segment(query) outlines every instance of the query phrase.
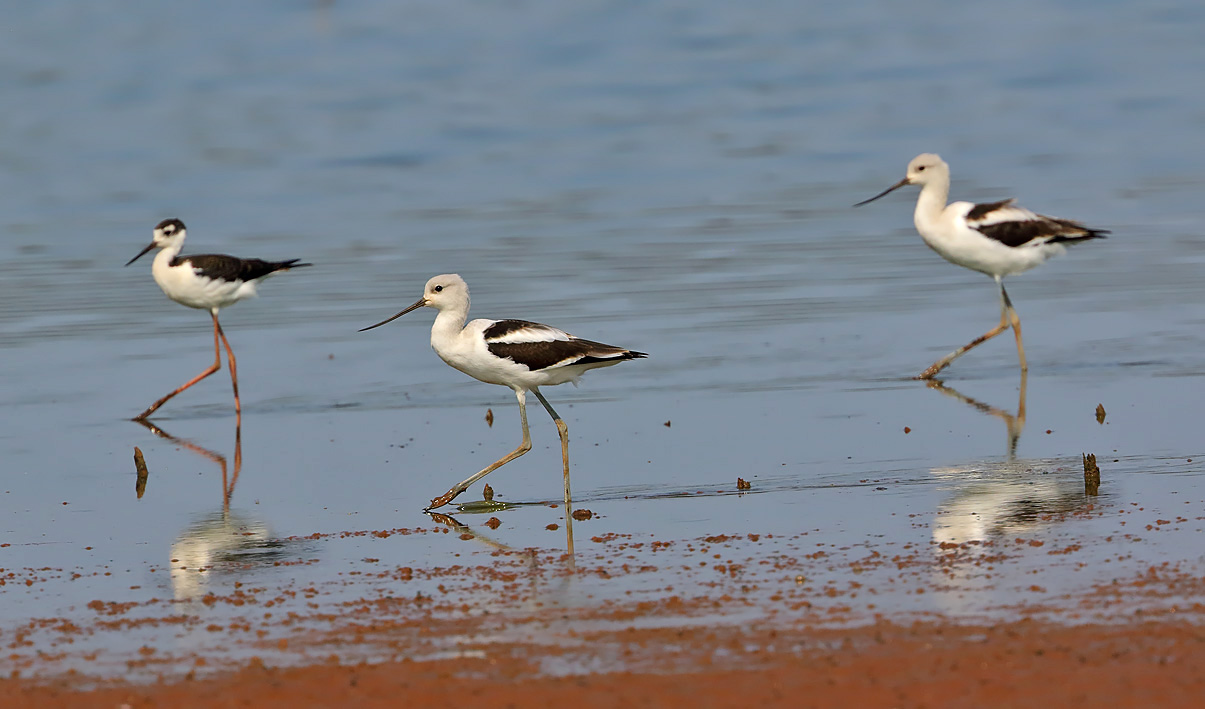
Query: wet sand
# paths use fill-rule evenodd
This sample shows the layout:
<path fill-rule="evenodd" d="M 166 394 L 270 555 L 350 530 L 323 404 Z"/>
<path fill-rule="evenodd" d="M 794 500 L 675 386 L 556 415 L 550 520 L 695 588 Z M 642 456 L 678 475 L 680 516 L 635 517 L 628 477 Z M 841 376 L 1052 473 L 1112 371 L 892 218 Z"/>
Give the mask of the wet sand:
<path fill-rule="evenodd" d="M 536 666 L 561 651 L 539 643 L 494 646 L 487 656 L 425 662 L 394 661 L 347 666 L 330 662 L 273 670 L 254 659 L 241 669 L 212 676 L 141 685 L 110 684 L 85 692 L 69 677 L 43 682 L 0 680 L 0 704 L 11 709 L 91 706 L 178 707 L 398 706 L 451 700 L 475 706 L 622 706 L 666 706 L 698 703 L 703 706 L 1135 706 L 1196 707 L 1205 693 L 1205 634 L 1199 626 L 1162 621 L 1068 627 L 1046 622 L 1016 622 L 989 626 L 962 626 L 932 622 L 906 626 L 884 623 L 842 631 L 799 628 L 742 628 L 609 631 L 585 639 L 621 655 L 632 669 L 554 677 L 537 675 Z"/>
<path fill-rule="evenodd" d="M 1128 567 L 1118 562 L 1104 577 L 1089 572 L 1102 547 L 1116 549 L 1122 539 L 1051 546 L 1032 538 L 899 545 L 889 541 L 789 554 L 810 541 L 804 536 L 718 535 L 697 539 L 645 542 L 622 535 L 593 536 L 576 555 L 554 550 L 511 550 L 449 517 L 433 527 L 315 536 L 314 543 L 336 544 L 340 538 L 388 540 L 451 537 L 473 549 L 490 549 L 482 563 L 397 568 L 368 557 L 327 584 L 246 587 L 236 582 L 230 594 L 136 602 L 95 601 L 65 617 L 35 619 L 4 636 L 6 658 L 14 669 L 0 684 L 0 705 L 7 707 L 144 706 L 381 706 L 454 700 L 485 706 L 651 706 L 699 703 L 705 706 L 1026 706 L 1197 706 L 1205 692 L 1205 576 L 1190 562 Z M 43 569 L 37 577 L 8 570 L 9 582 L 50 589 L 75 579 Z M 1053 593 L 1042 585 L 1067 572 L 1060 564 L 1086 569 L 1070 591 Z M 220 576 L 245 563 L 236 559 L 182 572 Z M 936 598 L 936 609 L 903 611 L 910 599 Z M 1073 514 L 1088 517 L 1113 511 L 1089 505 Z M 278 557 L 274 564 L 306 566 L 306 561 Z M 600 598 L 610 582 L 628 589 Z M 1024 578 L 1028 587 L 986 580 Z M 980 609 L 972 616 L 957 616 L 964 604 Z M 138 646 L 139 632 L 158 641 Z"/>

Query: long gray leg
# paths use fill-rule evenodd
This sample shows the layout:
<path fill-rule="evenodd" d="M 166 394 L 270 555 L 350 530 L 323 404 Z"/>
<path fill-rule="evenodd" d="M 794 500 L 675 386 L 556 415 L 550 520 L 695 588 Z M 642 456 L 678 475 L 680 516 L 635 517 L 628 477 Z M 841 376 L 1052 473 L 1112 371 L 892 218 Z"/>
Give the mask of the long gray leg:
<path fill-rule="evenodd" d="M 1012 328 L 1015 334 L 1019 358 L 1020 366 L 1022 373 L 1027 373 L 1027 362 L 1023 346 L 1020 320 L 1003 286 L 1002 280 L 1000 280 L 1000 290 L 1003 303 Z"/>
<path fill-rule="evenodd" d="M 995 277 L 1000 292 L 1002 308 L 1001 319 L 999 325 L 942 358 L 918 375 L 915 379 L 930 379 L 956 359 L 971 349 L 994 337 L 1010 327 L 1009 313 L 1016 317 L 1003 286 L 1001 277 Z M 1016 319 L 1013 324 L 1017 329 L 1018 346 L 1020 350 L 1019 319 Z M 1025 370 L 1023 350 L 1022 352 L 1022 369 Z"/>
<path fill-rule="evenodd" d="M 435 509 L 444 506 L 478 480 L 499 467 L 523 455 L 531 449 L 531 444 L 525 406 L 525 393 L 522 389 L 515 391 L 519 406 L 522 429 L 522 442 L 515 450 L 480 471 L 454 486 L 445 494 L 432 500 L 427 510 Z"/>
<path fill-rule="evenodd" d="M 537 388 L 530 390 L 536 395 L 553 419 L 558 429 L 562 446 L 564 486 L 564 504 L 569 505 L 571 501 L 569 460 L 568 455 L 568 434 L 567 425 Z"/>

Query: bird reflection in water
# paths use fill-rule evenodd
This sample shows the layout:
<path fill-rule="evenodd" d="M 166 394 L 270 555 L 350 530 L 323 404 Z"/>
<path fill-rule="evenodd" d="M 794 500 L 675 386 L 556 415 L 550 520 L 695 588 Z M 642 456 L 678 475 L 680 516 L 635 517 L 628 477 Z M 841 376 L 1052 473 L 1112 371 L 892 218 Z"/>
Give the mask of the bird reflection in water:
<path fill-rule="evenodd" d="M 273 539 L 267 526 L 261 521 L 231 510 L 230 504 L 242 467 L 241 426 L 236 425 L 232 469 L 228 471 L 228 462 L 226 456 L 170 434 L 149 421 L 137 421 L 156 435 L 215 463 L 221 470 L 222 491 L 220 508 L 196 518 L 193 523 L 181 532 L 170 547 L 170 576 L 174 597 L 179 601 L 192 600 L 196 603 L 219 580 L 259 566 L 271 565 L 286 555 L 285 543 Z"/>
<path fill-rule="evenodd" d="M 1059 467 L 1066 467 L 1062 461 L 1042 459 L 1018 459 L 1016 453 L 1018 442 L 1025 424 L 1027 377 L 1023 374 L 1020 381 L 1019 398 L 1015 414 L 966 396 L 939 381 L 928 382 L 928 386 L 977 410 L 1004 421 L 1007 435 L 1006 458 L 1002 461 L 981 460 L 965 465 L 933 469 L 933 474 L 951 485 L 953 492 L 939 507 L 933 527 L 934 542 L 957 543 L 1012 538 L 1021 533 L 1033 532 L 1051 525 L 1058 515 L 1082 509 L 1093 503 L 1085 496 L 1081 476 L 1056 473 Z"/>
<path fill-rule="evenodd" d="M 511 548 L 460 522 L 452 516 L 428 510 L 425 512 L 435 521 L 453 528 L 457 532 L 463 535 L 468 534 L 488 545 L 501 550 L 511 550 Z M 572 505 L 566 504 L 562 508 L 564 512 L 564 523 L 566 534 L 566 554 L 567 570 L 571 573 L 576 572 L 573 526 L 574 519 Z M 485 504 L 497 505 L 496 509 L 505 509 L 514 505 L 492 503 L 467 503 L 459 505 L 460 511 L 473 513 L 481 511 L 487 511 Z"/>
<path fill-rule="evenodd" d="M 1015 600 L 1015 585 L 1007 579 L 1010 572 L 997 568 L 995 563 L 981 564 L 984 555 L 993 556 L 1016 547 L 1015 538 L 1047 540 L 1055 526 L 1072 514 L 1092 508 L 1095 498 L 1086 497 L 1081 476 L 1067 473 L 1065 461 L 1054 459 L 1017 459 L 1016 450 L 1026 420 L 1026 376 L 1021 375 L 1019 399 L 1015 413 L 983 403 L 935 380 L 927 385 L 1005 423 L 1007 439 L 1005 460 L 979 460 L 963 465 L 933 469 L 932 474 L 939 479 L 949 495 L 940 502 L 931 526 L 932 550 L 937 562 L 931 571 L 934 585 L 947 592 L 934 595 L 933 599 L 945 613 L 974 615 Z"/>
<path fill-rule="evenodd" d="M 526 557 L 526 576 L 528 583 L 528 592 L 522 608 L 531 612 L 546 615 L 550 609 L 567 609 L 591 602 L 575 590 L 576 567 L 572 539 L 572 511 L 567 509 L 565 515 L 568 539 L 568 553 L 564 556 L 565 562 L 564 573 L 549 573 L 542 568 L 539 550 L 535 548 L 517 549 L 494 539 L 490 536 L 467 525 L 452 516 L 430 510 L 426 512 L 434 522 L 448 526 L 463 539 L 478 541 L 496 550 Z M 479 611 L 484 609 L 505 612 L 516 610 L 510 601 L 491 597 L 480 601 L 475 608 Z M 480 642 L 483 630 L 478 628 L 474 636 L 475 642 Z M 505 626 L 501 626 L 499 631 L 506 632 Z"/>
<path fill-rule="evenodd" d="M 1007 454 L 1009 462 L 1015 460 L 1017 444 L 1025 425 L 1026 412 L 1027 374 L 1023 371 L 1020 379 L 1019 398 L 1015 415 L 1006 410 L 997 408 L 967 396 L 953 388 L 946 385 L 940 380 L 933 379 L 926 382 L 929 388 L 936 390 L 945 395 L 958 400 L 984 413 L 1001 419 L 1006 423 L 1007 439 Z"/>

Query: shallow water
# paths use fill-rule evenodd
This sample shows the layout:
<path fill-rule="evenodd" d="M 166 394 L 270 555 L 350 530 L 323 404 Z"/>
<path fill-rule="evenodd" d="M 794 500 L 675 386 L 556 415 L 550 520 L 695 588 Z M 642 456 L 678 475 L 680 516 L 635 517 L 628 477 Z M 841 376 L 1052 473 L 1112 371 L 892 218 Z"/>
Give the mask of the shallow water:
<path fill-rule="evenodd" d="M 38 4 L 15 6 L 0 54 L 0 351 L 2 498 L 0 502 L 1 632 L 33 617 L 80 613 L 90 600 L 188 599 L 241 584 L 321 584 L 368 555 L 386 564 L 490 563 L 491 545 L 452 545 L 454 535 L 302 540 L 305 535 L 428 526 L 424 503 L 519 442 L 513 395 L 447 369 L 427 347 L 431 313 L 417 312 L 372 333 L 355 332 L 414 301 L 430 274 L 458 271 L 473 288 L 475 316 L 530 318 L 652 355 L 546 392 L 570 426 L 575 502 L 600 516 L 575 526 L 580 565 L 589 565 L 588 538 L 611 533 L 682 541 L 720 534 L 802 535 L 817 544 L 1091 538 L 1117 532 L 1114 513 L 1138 505 L 1154 519 L 1205 515 L 1200 389 L 1205 368 L 1201 233 L 1205 99 L 1191 88 L 1205 80 L 1205 9 L 1191 3 L 1029 3 L 1005 17 L 987 7 L 935 3 L 811 9 L 788 3 L 740 7 L 722 3 L 531 3 L 276 3 L 195 8 L 128 2 L 116 12 Z M 1018 412 L 1016 350 L 1007 334 L 957 362 L 941 392 L 908 377 L 996 322 L 993 284 L 929 253 L 911 228 L 911 193 L 849 208 L 900 178 L 908 158 L 937 150 L 952 164 L 955 199 L 1020 198 L 1025 205 L 1115 232 L 1008 284 L 1023 322 L 1029 362 L 1024 426 L 1008 425 Z M 170 402 L 155 422 L 193 450 L 126 420 L 209 363 L 208 318 L 169 302 L 150 279 L 148 258 L 122 269 L 168 215 L 190 225 L 189 251 L 311 260 L 316 266 L 268 281 L 259 300 L 225 310 L 222 321 L 239 358 L 243 407 L 240 472 L 234 480 L 235 423 L 225 371 Z M 559 448 L 552 423 L 532 409 L 534 451 L 488 478 L 504 502 L 555 501 L 560 494 Z M 878 611 L 996 614 L 1037 571 L 1050 594 L 1072 592 L 1084 575 L 1035 562 L 1018 564 L 998 589 L 949 603 L 937 598 L 881 600 Z M 512 548 L 565 549 L 562 510 L 523 504 L 499 513 L 499 530 L 480 529 L 487 515 L 459 514 L 458 520 Z M 1132 553 L 1132 568 L 1169 560 L 1201 568 L 1198 521 L 1175 533 L 1148 535 Z M 1105 481 L 1095 501 L 1082 494 L 1080 453 L 1097 452 Z M 132 447 L 143 449 L 151 472 L 145 497 L 135 499 Z M 185 556 L 228 569 L 203 580 L 171 570 Z M 586 603 L 627 594 L 631 586 L 602 584 Z M 1052 522 L 1091 503 L 1103 516 Z M 649 594 L 674 580 L 670 572 L 641 582 Z M 1085 549 L 1088 563 L 1117 553 L 1104 545 Z M 754 488 L 736 495 L 738 475 Z"/>

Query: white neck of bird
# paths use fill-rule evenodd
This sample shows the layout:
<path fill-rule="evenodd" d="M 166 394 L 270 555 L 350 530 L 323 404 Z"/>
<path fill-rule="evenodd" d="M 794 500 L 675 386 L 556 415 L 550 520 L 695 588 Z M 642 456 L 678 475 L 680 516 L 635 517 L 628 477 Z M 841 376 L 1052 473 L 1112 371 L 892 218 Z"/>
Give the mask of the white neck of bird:
<path fill-rule="evenodd" d="M 182 249 L 184 241 L 184 233 L 177 233 L 162 246 L 159 252 L 156 256 L 157 259 L 162 258 L 169 260 L 177 256 Z"/>
<path fill-rule="evenodd" d="M 155 256 L 153 266 L 154 267 L 164 268 L 170 266 L 170 262 L 178 255 L 182 248 L 183 243 L 183 239 L 173 239 L 161 248 Z"/>
<path fill-rule="evenodd" d="M 439 340 L 449 341 L 459 335 L 463 329 L 467 317 L 468 307 L 460 308 L 449 308 L 439 310 L 432 327 L 431 338 L 433 344 Z"/>
<path fill-rule="evenodd" d="M 947 204 L 950 183 L 948 177 L 944 179 L 937 179 L 924 185 L 919 195 L 914 215 L 914 221 L 919 230 L 923 232 L 922 225 L 929 225 L 938 221 Z"/>

